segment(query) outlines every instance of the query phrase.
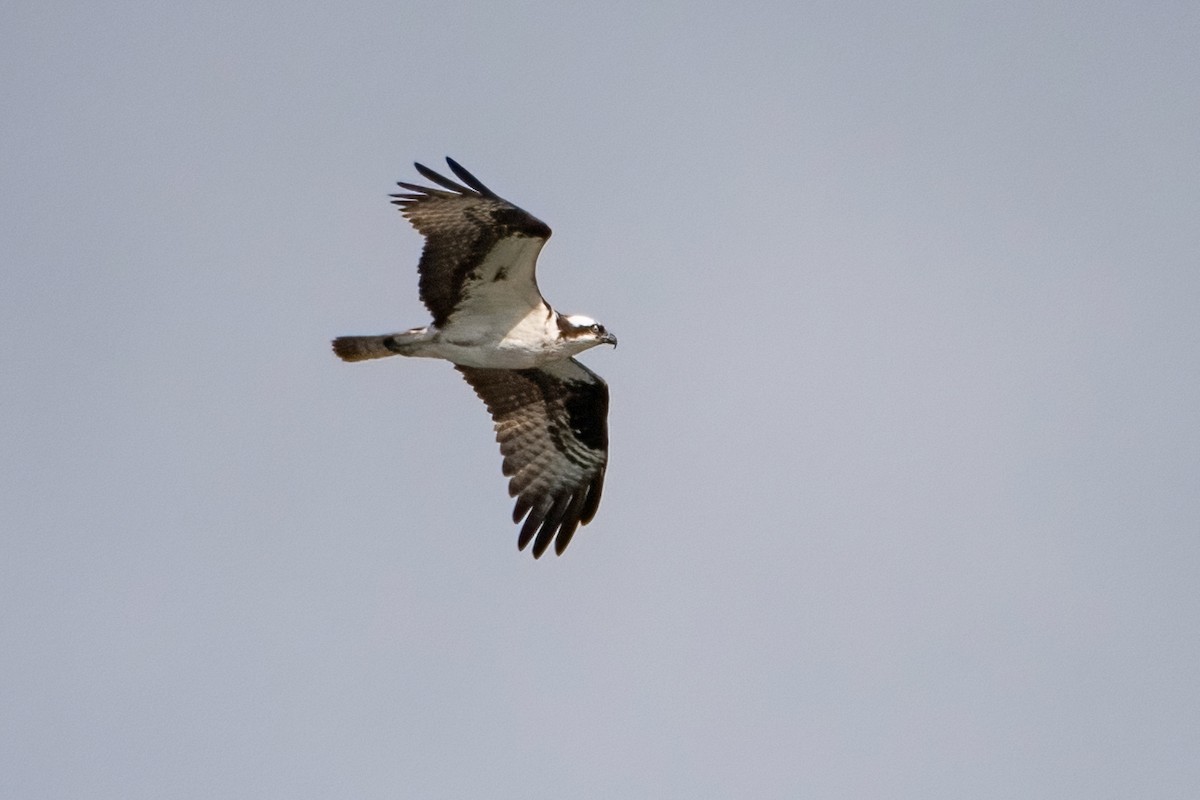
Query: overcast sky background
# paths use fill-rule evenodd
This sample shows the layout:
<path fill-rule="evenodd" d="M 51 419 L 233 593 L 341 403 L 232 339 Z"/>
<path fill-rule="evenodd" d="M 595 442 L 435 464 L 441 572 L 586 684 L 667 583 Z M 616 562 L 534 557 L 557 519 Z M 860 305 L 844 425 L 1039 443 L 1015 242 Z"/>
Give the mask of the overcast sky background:
<path fill-rule="evenodd" d="M 1197 797 L 1200 771 L 1200 5 L 1183 3 L 472 3 L 392 1 L 332 3 L 8 3 L 0 13 L 0 370 L 0 795 L 6 798 L 787 797 L 848 798 Z M 540 285 L 556 308 L 600 318 L 622 341 L 582 357 L 610 382 L 612 458 L 603 505 L 562 559 L 519 553 L 491 424 L 481 403 L 448 365 L 420 360 L 341 364 L 328 350 L 331 337 L 424 325 L 414 270 L 422 241 L 386 200 L 394 184 L 449 154 L 556 230 L 541 259 Z"/>

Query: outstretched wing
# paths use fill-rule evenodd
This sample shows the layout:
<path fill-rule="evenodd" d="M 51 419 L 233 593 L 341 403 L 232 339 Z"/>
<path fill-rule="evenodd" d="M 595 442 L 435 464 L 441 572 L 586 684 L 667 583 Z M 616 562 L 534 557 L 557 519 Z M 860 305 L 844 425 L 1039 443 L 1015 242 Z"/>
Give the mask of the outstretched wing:
<path fill-rule="evenodd" d="M 511 203 L 499 197 L 453 159 L 445 159 L 462 185 L 418 163 L 414 165 L 420 174 L 442 189 L 401 182 L 397 185 L 409 191 L 392 195 L 394 203 L 427 240 L 419 263 L 421 298 L 431 313 L 435 325 L 442 328 L 457 311 L 474 315 L 520 318 L 544 302 L 536 284 L 535 267 L 538 254 L 552 232 L 547 225 Z"/>
<path fill-rule="evenodd" d="M 573 358 L 533 369 L 517 370 L 486 369 L 456 366 L 491 412 L 503 457 L 503 474 L 510 476 L 509 493 L 517 498 L 513 514 L 514 523 L 526 518 L 519 535 L 518 546 L 522 551 L 532 539 L 534 558 L 540 557 L 552 540 L 557 554 L 563 553 L 578 526 L 588 523 L 594 516 L 600 502 L 608 456 L 607 419 L 609 397 L 607 383 Z"/>

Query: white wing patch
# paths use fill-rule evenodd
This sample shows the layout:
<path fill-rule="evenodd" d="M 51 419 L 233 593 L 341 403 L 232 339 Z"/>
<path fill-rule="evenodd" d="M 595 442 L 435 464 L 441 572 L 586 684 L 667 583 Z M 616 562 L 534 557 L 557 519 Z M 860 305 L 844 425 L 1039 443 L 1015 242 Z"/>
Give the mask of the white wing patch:
<path fill-rule="evenodd" d="M 483 329 L 503 332 L 509 330 L 533 311 L 541 309 L 548 310 L 536 284 L 535 269 L 537 257 L 545 243 L 544 239 L 517 235 L 499 240 L 464 282 L 461 297 L 442 330 L 452 336 L 455 328 L 469 327 L 476 330 Z"/>

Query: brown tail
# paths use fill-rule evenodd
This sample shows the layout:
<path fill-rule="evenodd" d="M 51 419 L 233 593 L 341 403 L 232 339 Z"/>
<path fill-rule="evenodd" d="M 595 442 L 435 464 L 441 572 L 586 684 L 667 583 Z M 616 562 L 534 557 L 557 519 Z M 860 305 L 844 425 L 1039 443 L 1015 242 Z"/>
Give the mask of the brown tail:
<path fill-rule="evenodd" d="M 347 336 L 335 338 L 332 343 L 334 353 L 344 361 L 353 362 L 381 358 L 399 354 L 396 350 L 389 347 L 389 343 L 395 346 L 395 334 L 376 336 Z"/>

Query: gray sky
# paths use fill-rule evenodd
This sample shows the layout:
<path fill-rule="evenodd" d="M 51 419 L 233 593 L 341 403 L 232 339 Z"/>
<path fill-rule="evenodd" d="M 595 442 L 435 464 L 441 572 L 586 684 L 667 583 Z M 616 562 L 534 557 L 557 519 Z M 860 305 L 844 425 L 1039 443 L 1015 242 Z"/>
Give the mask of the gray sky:
<path fill-rule="evenodd" d="M 1195 798 L 1200 783 L 1200 68 L 1200 13 L 1195 3 L 460 4 L 438 3 L 8 3 L 0 14 L 0 334 L 0 471 L 0 795 L 6 798 L 439 797 Z M 612 386 L 612 463 L 601 512 L 560 560 L 520 554 L 487 412 L 448 365 L 421 361 L 338 363 L 328 339 L 425 324 L 414 272 L 421 241 L 386 201 L 394 183 L 449 154 L 557 231 L 541 257 L 541 287 L 557 308 L 602 319 L 623 344 L 583 356 Z"/>

